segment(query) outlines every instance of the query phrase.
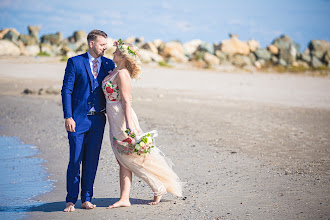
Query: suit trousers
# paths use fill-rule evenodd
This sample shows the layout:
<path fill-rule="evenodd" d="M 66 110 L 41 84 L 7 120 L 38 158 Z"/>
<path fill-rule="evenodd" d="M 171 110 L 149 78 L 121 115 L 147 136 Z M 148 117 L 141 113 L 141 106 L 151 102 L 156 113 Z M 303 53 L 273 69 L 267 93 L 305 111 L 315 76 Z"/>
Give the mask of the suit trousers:
<path fill-rule="evenodd" d="M 80 180 L 81 178 L 81 197 L 82 203 L 86 201 L 91 202 L 93 195 L 93 186 L 96 174 L 103 137 L 106 120 L 105 114 L 99 114 L 87 116 L 87 120 L 91 123 L 85 123 L 90 125 L 90 126 L 75 132 L 68 132 L 68 136 L 70 148 L 70 155 L 69 162 L 67 170 L 67 193 L 66 202 L 71 202 L 75 204 L 77 201 L 79 193 L 79 188 Z M 80 179 L 80 166 L 82 163 L 82 175 Z"/>

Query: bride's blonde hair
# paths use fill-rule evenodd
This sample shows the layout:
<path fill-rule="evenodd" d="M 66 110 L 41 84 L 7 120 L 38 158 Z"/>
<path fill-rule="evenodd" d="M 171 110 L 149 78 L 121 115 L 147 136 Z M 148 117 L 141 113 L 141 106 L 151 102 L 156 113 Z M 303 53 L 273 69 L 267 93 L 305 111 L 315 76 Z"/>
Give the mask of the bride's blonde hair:
<path fill-rule="evenodd" d="M 117 44 L 117 47 L 121 53 L 126 59 L 127 60 L 126 64 L 126 68 L 128 69 L 131 78 L 134 79 L 140 78 L 142 72 L 140 56 L 138 47 L 135 45 L 128 43 L 123 43 L 120 39 L 119 43 L 120 42 L 118 46 Z"/>

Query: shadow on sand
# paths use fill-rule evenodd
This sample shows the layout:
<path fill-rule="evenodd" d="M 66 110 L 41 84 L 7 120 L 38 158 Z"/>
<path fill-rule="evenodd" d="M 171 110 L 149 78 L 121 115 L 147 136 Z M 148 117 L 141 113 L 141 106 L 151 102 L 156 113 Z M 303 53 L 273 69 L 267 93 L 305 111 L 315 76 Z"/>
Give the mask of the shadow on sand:
<path fill-rule="evenodd" d="M 26 212 L 36 212 L 34 211 L 41 212 L 55 212 L 62 211 L 65 207 L 65 201 L 62 201 L 58 202 L 46 203 L 38 206 L 34 206 L 27 209 Z M 92 201 L 93 205 L 94 204 L 98 207 L 107 207 L 112 204 L 118 201 L 120 199 L 118 198 L 94 198 Z M 146 200 L 140 199 L 130 198 L 130 201 L 132 205 L 141 204 L 145 204 L 147 205 L 152 200 Z M 80 209 L 81 205 L 81 201 L 80 200 L 76 203 L 75 207 L 79 209 Z"/>

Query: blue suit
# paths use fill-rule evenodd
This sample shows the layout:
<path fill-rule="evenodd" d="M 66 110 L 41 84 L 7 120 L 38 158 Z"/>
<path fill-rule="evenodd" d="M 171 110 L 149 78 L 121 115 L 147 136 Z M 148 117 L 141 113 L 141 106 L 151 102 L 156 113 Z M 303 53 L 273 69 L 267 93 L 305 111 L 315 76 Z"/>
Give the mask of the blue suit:
<path fill-rule="evenodd" d="M 70 157 L 67 172 L 67 193 L 66 202 L 71 202 L 75 204 L 78 198 L 80 178 L 80 165 L 82 161 L 81 194 L 82 202 L 91 201 L 93 194 L 93 187 L 103 138 L 104 128 L 106 121 L 104 113 L 98 113 L 104 110 L 106 104 L 104 95 L 101 87 L 102 81 L 109 71 L 114 69 L 115 65 L 113 61 L 101 56 L 102 61 L 99 73 L 96 80 L 91 71 L 88 54 L 86 53 L 71 58 L 68 60 L 65 72 L 61 94 L 62 94 L 62 101 L 64 118 L 68 118 L 72 117 L 76 123 L 75 132 L 68 132 L 68 136 L 70 148 Z M 93 106 L 98 114 L 92 115 L 86 115 Z"/>

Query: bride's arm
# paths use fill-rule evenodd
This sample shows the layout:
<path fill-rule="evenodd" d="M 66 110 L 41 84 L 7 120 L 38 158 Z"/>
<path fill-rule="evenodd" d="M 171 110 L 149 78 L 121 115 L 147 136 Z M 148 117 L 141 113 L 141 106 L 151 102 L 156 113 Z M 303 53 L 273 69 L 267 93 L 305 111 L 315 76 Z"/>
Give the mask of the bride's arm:
<path fill-rule="evenodd" d="M 118 84 L 122 100 L 122 104 L 125 115 L 126 123 L 126 127 L 132 130 L 134 129 L 134 127 L 131 115 L 131 80 L 128 72 L 124 70 L 120 70 L 118 74 Z"/>

